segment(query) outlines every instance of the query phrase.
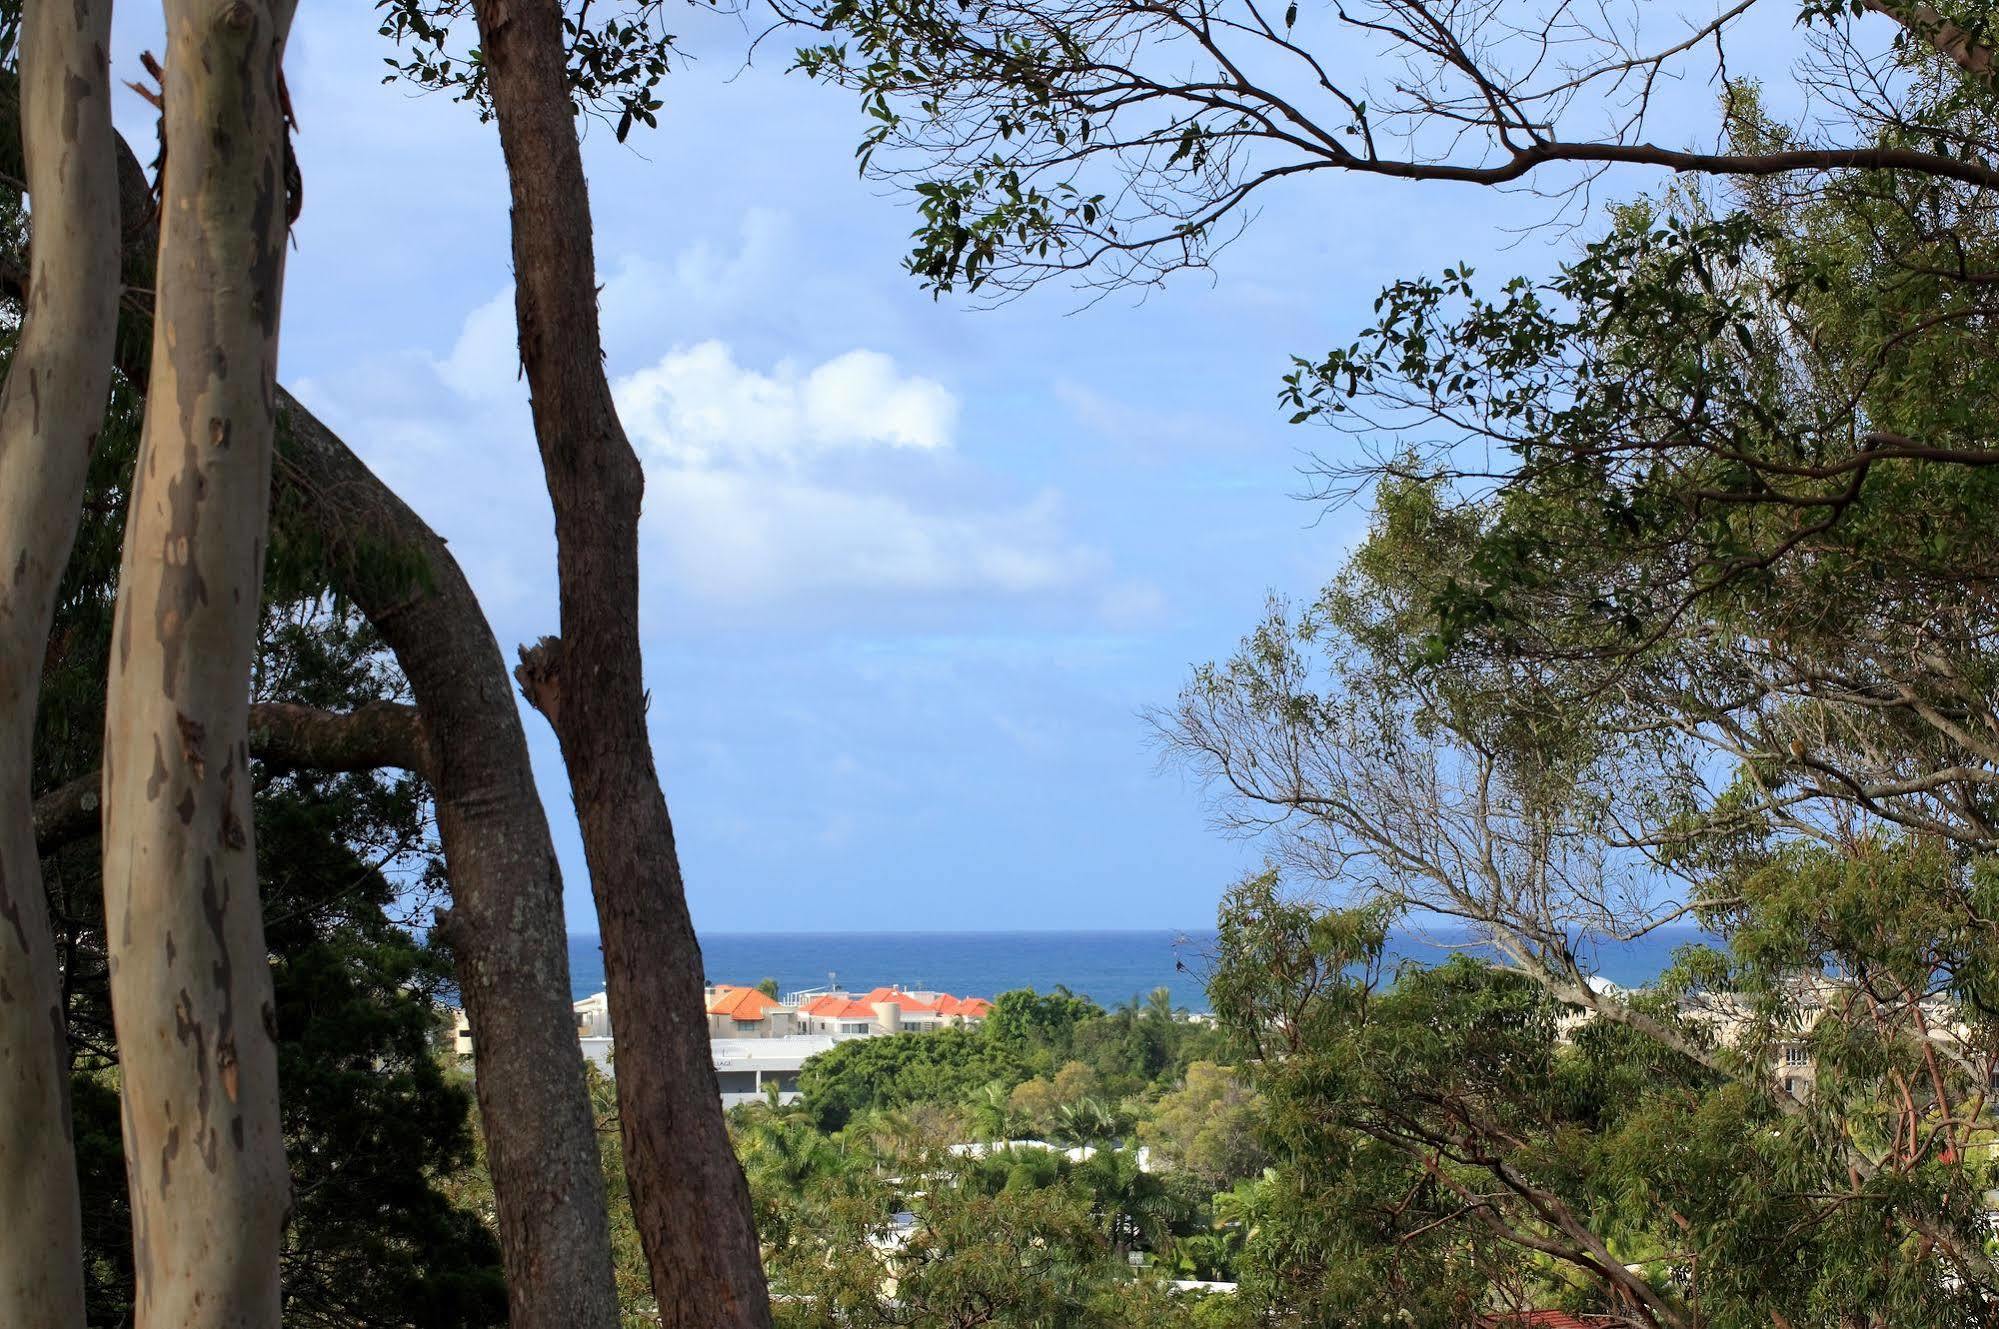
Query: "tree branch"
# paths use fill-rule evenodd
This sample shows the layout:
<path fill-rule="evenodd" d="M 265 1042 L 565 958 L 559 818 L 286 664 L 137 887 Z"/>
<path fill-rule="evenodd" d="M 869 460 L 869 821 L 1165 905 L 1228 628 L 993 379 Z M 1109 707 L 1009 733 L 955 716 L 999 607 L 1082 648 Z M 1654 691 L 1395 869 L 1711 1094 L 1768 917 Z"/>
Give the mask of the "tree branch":
<path fill-rule="evenodd" d="M 345 714 L 288 703 L 264 703 L 251 706 L 249 738 L 252 756 L 282 767 L 338 772 L 397 768 L 428 777 L 434 766 L 432 747 L 419 712 L 412 706 L 377 702 Z M 41 796 L 33 806 L 36 848 L 42 856 L 99 832 L 101 816 L 101 773 L 93 770 Z"/>
<path fill-rule="evenodd" d="M 1999 87 L 1999 67 L 1995 66 L 1994 49 L 1926 3 L 1886 3 L 1882 0 L 1862 0 L 1865 9 L 1887 16 L 1917 39 L 1956 64 L 1968 76 L 1989 89 Z"/>

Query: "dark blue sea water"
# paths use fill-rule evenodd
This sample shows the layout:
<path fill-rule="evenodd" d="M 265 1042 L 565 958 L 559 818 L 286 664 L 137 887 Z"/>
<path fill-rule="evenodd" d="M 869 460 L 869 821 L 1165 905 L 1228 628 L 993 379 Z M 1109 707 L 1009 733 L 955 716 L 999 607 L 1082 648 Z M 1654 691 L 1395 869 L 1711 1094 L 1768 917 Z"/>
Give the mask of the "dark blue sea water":
<path fill-rule="evenodd" d="M 709 933 L 701 941 L 709 981 L 750 985 L 772 976 L 784 992 L 827 984 L 832 975 L 848 990 L 864 991 L 878 985 L 930 988 L 967 996 L 993 997 L 1007 990 L 1029 987 L 1046 992 L 1061 984 L 1108 1007 L 1166 985 L 1177 1005 L 1199 1012 L 1210 1008 L 1202 983 L 1215 937 L 1212 931 L 1161 931 L 922 933 Z M 1652 980 L 1669 964 L 1674 948 L 1701 938 L 1692 928 L 1663 931 L 1632 945 L 1594 947 L 1595 970 L 1616 983 L 1636 987 Z M 571 983 L 578 998 L 604 989 L 602 956 L 596 936 L 570 936 Z M 1395 935 L 1394 955 L 1425 962 L 1442 961 L 1465 937 L 1446 928 Z"/>

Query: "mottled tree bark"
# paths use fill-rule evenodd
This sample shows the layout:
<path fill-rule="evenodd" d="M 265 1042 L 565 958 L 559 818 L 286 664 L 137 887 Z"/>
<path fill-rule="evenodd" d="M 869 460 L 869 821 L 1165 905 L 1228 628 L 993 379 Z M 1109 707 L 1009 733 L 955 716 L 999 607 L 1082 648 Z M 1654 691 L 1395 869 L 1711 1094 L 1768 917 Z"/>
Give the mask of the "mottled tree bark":
<path fill-rule="evenodd" d="M 105 411 L 118 300 L 118 201 L 110 110 L 108 56 L 111 0 L 28 0 L 23 9 L 20 118 L 28 180 L 35 197 L 25 317 L 0 401 L 0 1210 L 8 1234 L 0 1242 L 0 1324 L 66 1328 L 84 1323 L 81 1231 L 68 1095 L 68 1060 L 56 959 L 41 882 L 32 815 L 32 759 L 37 695 L 58 589 L 79 523 L 88 459 Z"/>
<path fill-rule="evenodd" d="M 573 1020 L 561 876 L 504 658 L 471 588 L 445 541 L 374 474 L 336 434 L 280 386 L 274 501 L 286 506 L 288 519 L 314 534 L 329 560 L 329 576 L 379 631 L 408 679 L 432 749 L 431 783 L 454 906 L 446 928 L 480 1057 L 475 1085 L 493 1185 L 513 1329 L 615 1329 L 618 1313 L 598 1147 Z M 119 340 L 119 368 L 135 383 L 147 382 L 151 325 L 142 305 L 130 310 Z M 121 140 L 119 155 L 125 214 L 142 218 L 150 212 L 149 186 L 136 158 Z M 127 239 L 126 285 L 149 288 L 153 259 L 147 228 L 139 227 Z"/>
<path fill-rule="evenodd" d="M 289 1193 L 279 1116 L 275 1020 L 252 837 L 247 713 L 261 594 L 275 416 L 275 377 L 287 217 L 285 121 L 277 77 L 293 0 L 166 0 L 165 160 L 149 399 L 128 513 L 107 696 L 104 786 L 105 913 L 134 1236 L 136 1321 L 140 1329 L 276 1329 L 280 1315 L 279 1252 Z"/>
<path fill-rule="evenodd" d="M 315 533 L 330 558 L 330 577 L 380 631 L 412 686 L 431 752 L 430 778 L 455 909 L 448 925 L 462 994 L 481 1054 L 476 1089 L 488 1151 L 513 1329 L 614 1329 L 618 1316 L 596 1135 L 574 1032 L 560 874 L 504 659 L 475 596 L 444 540 L 377 478 L 343 441 L 280 387 L 275 500 L 288 506 L 288 519 Z M 125 283 L 132 292 L 118 340 L 117 366 L 135 384 L 147 383 L 153 328 L 144 294 L 152 289 L 156 242 L 148 180 L 128 144 L 117 145 L 126 230 Z M 37 802 L 37 834 L 92 833 L 98 824 L 98 798 L 66 787 Z M 18 174 L 13 81 L 0 75 L 0 172 Z M 0 270 L 0 286 L 19 301 L 25 275 Z M 250 745 L 257 754 L 258 728 L 254 712 Z"/>
<path fill-rule="evenodd" d="M 557 534 L 561 635 L 524 652 L 518 678 L 559 739 L 579 820 L 603 939 L 613 1027 L 617 1037 L 620 1122 L 635 1219 L 647 1256 L 663 1324 L 699 1329 L 769 1326 L 771 1311 L 744 1179 L 727 1138 L 703 1014 L 703 968 L 684 895 L 670 819 L 650 747 L 638 630 L 638 529 L 644 475 L 615 412 L 602 361 L 590 210 L 566 81 L 562 12 L 558 0 L 475 0 L 482 47 L 510 179 L 519 341 Z"/>

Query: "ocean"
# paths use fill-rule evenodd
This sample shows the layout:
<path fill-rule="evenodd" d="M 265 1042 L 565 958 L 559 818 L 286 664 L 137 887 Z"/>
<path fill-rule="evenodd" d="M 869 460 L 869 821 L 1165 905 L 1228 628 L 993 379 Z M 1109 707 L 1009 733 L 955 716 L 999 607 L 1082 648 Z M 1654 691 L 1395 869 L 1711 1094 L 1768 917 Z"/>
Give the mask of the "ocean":
<path fill-rule="evenodd" d="M 1120 931 L 709 933 L 700 938 L 709 981 L 753 985 L 768 977 L 775 978 L 782 992 L 827 985 L 832 979 L 848 990 L 863 991 L 882 985 L 935 989 L 963 996 L 993 997 L 1007 990 L 1029 987 L 1046 992 L 1060 984 L 1109 1008 L 1165 985 L 1177 1005 L 1196 1012 L 1210 1009 L 1203 983 L 1215 937 L 1213 931 Z M 1624 986 L 1642 986 L 1666 969 L 1677 946 L 1703 940 L 1698 930 L 1668 929 L 1628 945 L 1598 944 L 1589 952 L 1598 973 Z M 595 935 L 571 935 L 569 943 L 572 984 L 577 999 L 604 990 L 601 948 Z M 1464 935 L 1445 928 L 1396 934 L 1390 948 L 1396 956 L 1434 963 L 1465 943 Z"/>

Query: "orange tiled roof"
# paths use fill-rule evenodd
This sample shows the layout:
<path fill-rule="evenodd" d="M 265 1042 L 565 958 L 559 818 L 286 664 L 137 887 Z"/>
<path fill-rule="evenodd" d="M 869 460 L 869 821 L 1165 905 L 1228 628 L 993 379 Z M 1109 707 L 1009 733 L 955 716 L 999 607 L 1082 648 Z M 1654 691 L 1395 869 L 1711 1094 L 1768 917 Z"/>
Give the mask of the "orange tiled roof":
<path fill-rule="evenodd" d="M 838 993 L 823 994 L 800 1006 L 801 1013 L 822 1018 L 871 1019 L 875 1016 L 874 1006 L 878 1004 L 895 1004 L 907 1015 L 937 1014 L 981 1018 L 991 1010 L 991 1003 L 981 998 L 959 998 L 950 994 L 941 994 L 934 1002 L 919 1000 L 908 993 L 891 987 L 878 987 L 860 996 Z"/>
<path fill-rule="evenodd" d="M 764 1019 L 772 1010 L 780 1008 L 780 1004 L 754 988 L 723 986 L 718 988 L 715 998 L 707 1008 L 708 1013 L 714 1015 L 726 1015 L 740 1021 L 756 1021 Z"/>
<path fill-rule="evenodd" d="M 868 993 L 862 1000 L 870 1004 L 885 1003 L 897 1005 L 906 1014 L 924 1014 L 946 1011 L 945 1002 L 954 1002 L 958 999 L 945 994 L 936 1002 L 922 1000 L 905 991 L 890 987 L 878 987 Z"/>
<path fill-rule="evenodd" d="M 872 1008 L 863 1002 L 854 1000 L 849 994 L 832 993 L 819 996 L 800 1009 L 808 1015 L 836 1018 L 858 1015 L 872 1017 Z"/>

